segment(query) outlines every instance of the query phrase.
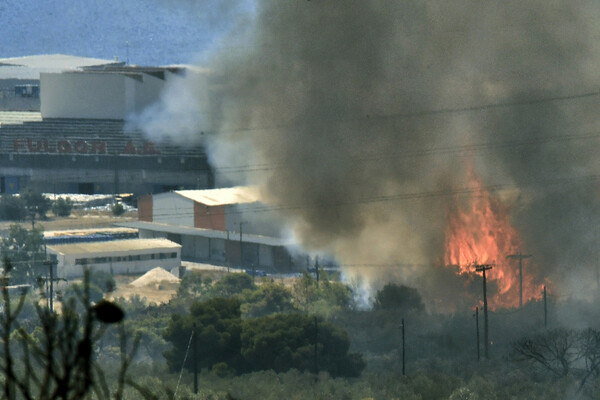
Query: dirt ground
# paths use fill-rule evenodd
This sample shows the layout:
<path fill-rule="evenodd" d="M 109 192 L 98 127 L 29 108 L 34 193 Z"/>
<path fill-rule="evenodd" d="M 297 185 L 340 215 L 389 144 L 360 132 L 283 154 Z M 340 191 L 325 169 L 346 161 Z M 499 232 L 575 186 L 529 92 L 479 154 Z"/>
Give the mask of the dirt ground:
<path fill-rule="evenodd" d="M 74 210 L 71 216 L 67 217 L 55 217 L 49 212 L 47 220 L 35 220 L 36 227 L 42 226 L 45 231 L 76 229 L 87 229 L 111 227 L 116 223 L 128 222 L 137 220 L 137 212 L 133 211 L 127 212 L 121 216 L 114 216 L 110 211 L 94 210 Z M 24 221 L 0 221 L 0 232 L 7 232 L 12 224 L 19 224 L 28 229 L 31 229 L 31 219 Z"/>

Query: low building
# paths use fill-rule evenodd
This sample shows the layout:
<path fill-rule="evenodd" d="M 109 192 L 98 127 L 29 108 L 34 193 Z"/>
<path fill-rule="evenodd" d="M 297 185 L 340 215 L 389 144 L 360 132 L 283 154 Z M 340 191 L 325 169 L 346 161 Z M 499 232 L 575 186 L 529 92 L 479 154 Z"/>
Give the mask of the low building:
<path fill-rule="evenodd" d="M 117 224 L 120 226 L 138 229 L 140 238 L 164 238 L 182 244 L 181 254 L 182 260 L 207 263 L 247 269 L 253 267 L 272 272 L 281 272 L 293 270 L 299 263 L 288 249 L 291 244 L 284 239 L 253 234 L 241 234 L 233 232 L 182 226 L 151 222 L 139 221 Z"/>
<path fill-rule="evenodd" d="M 259 204 L 260 198 L 257 188 L 252 187 L 239 186 L 235 187 L 199 190 L 179 190 L 144 196 L 138 198 L 138 213 L 140 221 L 171 224 L 180 226 L 225 231 L 235 231 L 244 219 L 243 213 L 239 212 L 238 206 L 242 205 L 249 206 Z M 257 234 L 256 227 L 253 223 L 253 232 Z"/>
<path fill-rule="evenodd" d="M 103 271 L 114 275 L 121 274 L 143 274 L 156 267 L 161 267 L 168 270 L 181 266 L 181 245 L 166 239 L 134 239 L 105 242 L 95 242 L 52 245 L 47 246 L 47 250 L 51 257 L 58 262 L 57 269 L 58 278 L 69 279 L 82 277 L 85 266 L 95 271 Z"/>

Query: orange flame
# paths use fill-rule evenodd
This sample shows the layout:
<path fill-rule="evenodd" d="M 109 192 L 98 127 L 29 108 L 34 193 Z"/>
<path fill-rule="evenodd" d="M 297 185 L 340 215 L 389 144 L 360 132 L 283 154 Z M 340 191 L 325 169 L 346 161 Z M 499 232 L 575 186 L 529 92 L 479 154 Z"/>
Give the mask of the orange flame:
<path fill-rule="evenodd" d="M 488 290 L 489 304 L 492 309 L 500 307 L 515 307 L 519 305 L 519 269 L 518 260 L 510 260 L 505 257 L 509 255 L 519 253 L 523 246 L 519 233 L 510 223 L 510 217 L 509 208 L 484 188 L 479 180 L 471 171 L 470 178 L 474 193 L 462 204 L 455 203 L 453 207 L 448 208 L 448 223 L 445 239 L 445 254 L 444 261 L 446 265 L 459 265 L 459 274 L 475 274 L 474 263 L 483 264 L 494 264 L 493 268 L 487 271 L 486 277 L 489 284 L 494 284 L 498 287 L 495 293 Z M 523 260 L 523 303 L 541 297 L 541 285 L 536 285 L 528 260 Z"/>

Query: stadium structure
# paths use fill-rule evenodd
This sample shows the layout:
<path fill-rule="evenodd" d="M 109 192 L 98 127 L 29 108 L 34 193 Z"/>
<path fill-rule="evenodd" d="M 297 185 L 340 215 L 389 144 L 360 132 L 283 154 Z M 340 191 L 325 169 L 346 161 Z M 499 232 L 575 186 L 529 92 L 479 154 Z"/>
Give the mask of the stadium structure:
<path fill-rule="evenodd" d="M 204 189 L 214 187 L 214 179 L 204 149 L 200 147 L 180 147 L 168 142 L 153 142 L 144 137 L 140 130 L 129 128 L 126 119 L 131 113 L 138 113 L 158 100 L 163 89 L 170 80 L 190 72 L 187 67 L 142 67 L 125 65 L 116 61 L 91 59 L 59 55 L 0 60 L 0 93 L 4 93 L 0 102 L 0 193 L 16 193 L 28 186 L 47 193 L 115 194 L 120 193 L 148 194 L 177 189 Z M 38 98 L 39 103 L 22 100 Z"/>

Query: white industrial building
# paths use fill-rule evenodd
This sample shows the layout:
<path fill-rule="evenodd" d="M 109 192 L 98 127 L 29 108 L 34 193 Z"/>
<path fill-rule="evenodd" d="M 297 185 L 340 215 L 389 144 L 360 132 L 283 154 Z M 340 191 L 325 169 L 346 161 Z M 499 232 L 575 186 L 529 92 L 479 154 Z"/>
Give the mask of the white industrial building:
<path fill-rule="evenodd" d="M 69 279 L 82 277 L 86 267 L 96 271 L 103 271 L 114 275 L 123 274 L 143 274 L 156 267 L 161 267 L 167 270 L 171 270 L 181 265 L 181 245 L 163 238 L 157 239 L 134 239 L 103 242 L 73 243 L 47 246 L 47 250 L 51 258 L 58 262 L 57 267 L 57 278 Z"/>
<path fill-rule="evenodd" d="M 288 250 L 289 242 L 283 239 L 252 234 L 244 234 L 240 236 L 239 232 L 233 232 L 189 227 L 158 223 L 139 221 L 117 224 L 120 226 L 138 229 L 140 238 L 166 238 L 182 245 L 181 256 L 183 260 L 229 266 L 239 268 L 247 268 L 254 267 L 273 272 L 290 270 L 300 264 Z"/>
<path fill-rule="evenodd" d="M 264 212 L 267 207 L 261 200 L 259 190 L 255 187 L 240 186 L 226 188 L 197 190 L 179 190 L 138 197 L 138 222 L 125 223 L 120 226 L 138 229 L 140 238 L 166 238 L 182 245 L 182 259 L 188 261 L 202 262 L 248 268 L 252 266 L 270 271 L 281 271 L 293 269 L 296 262 L 288 250 L 289 241 L 280 238 L 281 221 L 273 218 L 273 213 Z"/>
<path fill-rule="evenodd" d="M 252 233 L 269 234 L 263 229 L 259 229 L 257 218 L 265 214 L 258 214 L 252 211 L 265 206 L 260 201 L 260 194 L 256 187 L 238 186 L 237 187 L 197 190 L 179 190 L 138 197 L 138 213 L 140 221 L 150 222 L 223 231 L 235 231 L 240 229 L 240 221 Z"/>

